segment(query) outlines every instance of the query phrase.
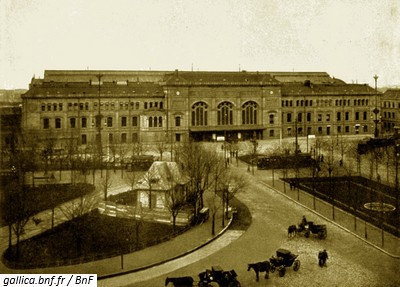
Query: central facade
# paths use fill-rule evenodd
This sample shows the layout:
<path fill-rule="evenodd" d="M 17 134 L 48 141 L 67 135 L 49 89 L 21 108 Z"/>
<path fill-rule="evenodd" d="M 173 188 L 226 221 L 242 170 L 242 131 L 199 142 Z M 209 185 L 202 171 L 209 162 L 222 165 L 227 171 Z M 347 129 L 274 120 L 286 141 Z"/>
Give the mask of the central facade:
<path fill-rule="evenodd" d="M 373 125 L 372 110 L 379 105 L 376 91 L 367 85 L 347 84 L 322 72 L 210 72 L 174 71 L 53 71 L 45 71 L 44 79 L 32 79 L 29 90 L 23 95 L 22 118 L 22 129 L 24 133 L 36 136 L 43 140 L 53 139 L 61 150 L 72 143 L 80 148 L 89 148 L 102 142 L 103 146 L 137 143 L 147 144 L 180 142 L 190 139 L 200 141 L 264 139 L 291 137 L 297 135 L 334 135 L 369 134 L 373 133 Z"/>

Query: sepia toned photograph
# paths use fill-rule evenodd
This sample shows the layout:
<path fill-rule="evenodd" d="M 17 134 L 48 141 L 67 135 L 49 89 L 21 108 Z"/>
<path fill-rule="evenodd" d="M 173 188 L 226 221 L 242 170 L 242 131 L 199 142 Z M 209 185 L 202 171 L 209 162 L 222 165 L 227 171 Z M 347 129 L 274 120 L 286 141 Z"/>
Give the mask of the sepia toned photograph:
<path fill-rule="evenodd" d="M 400 198 L 399 175 L 400 148 L 400 2 L 395 0 L 252 0 L 244 1 L 222 0 L 148 0 L 83 1 L 73 0 L 0 0 L 0 286 L 162 287 L 343 286 L 400 287 Z"/>

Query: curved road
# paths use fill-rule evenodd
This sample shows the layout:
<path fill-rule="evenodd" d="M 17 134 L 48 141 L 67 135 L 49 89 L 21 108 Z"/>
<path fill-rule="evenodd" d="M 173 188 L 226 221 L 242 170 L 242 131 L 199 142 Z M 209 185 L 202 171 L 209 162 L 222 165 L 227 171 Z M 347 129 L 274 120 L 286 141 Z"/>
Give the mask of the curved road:
<path fill-rule="evenodd" d="M 164 286 L 166 276 L 172 277 L 191 276 L 197 280 L 197 274 L 214 265 L 219 265 L 226 270 L 235 269 L 243 286 L 400 286 L 400 277 L 398 273 L 399 260 L 390 257 L 356 238 L 350 234 L 310 212 L 267 187 L 253 180 L 246 191 L 236 195 L 240 200 L 247 205 L 253 216 L 252 224 L 246 232 L 230 230 L 213 243 L 194 253 L 174 261 L 144 271 L 99 281 L 97 286 L 132 286 L 137 287 Z M 285 276 L 281 278 L 275 273 L 270 275 L 270 279 L 266 280 L 260 275 L 260 282 L 255 282 L 255 275 L 253 271 L 247 272 L 247 263 L 251 263 L 269 259 L 277 249 L 283 247 L 299 255 L 301 266 L 299 272 L 294 272 L 292 268 L 288 269 Z M 322 240 L 311 238 L 297 237 L 293 239 L 287 239 L 287 226 L 297 223 L 305 214 L 308 220 L 313 221 L 317 224 L 327 224 L 328 232 L 328 239 Z M 320 249 L 327 249 L 330 257 L 326 268 L 320 268 L 317 263 L 317 254 Z M 264 171 L 256 171 L 262 174 Z"/>

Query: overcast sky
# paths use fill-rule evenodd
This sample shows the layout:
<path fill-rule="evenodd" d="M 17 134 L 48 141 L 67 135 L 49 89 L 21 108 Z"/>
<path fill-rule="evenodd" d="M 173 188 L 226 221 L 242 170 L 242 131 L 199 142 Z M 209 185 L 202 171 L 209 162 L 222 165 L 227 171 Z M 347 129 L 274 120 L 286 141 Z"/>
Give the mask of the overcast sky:
<path fill-rule="evenodd" d="M 374 87 L 373 75 L 379 75 L 378 86 L 393 85 L 400 86 L 400 0 L 237 0 L 197 0 L 189 1 L 161 0 L 92 0 L 0 0 L 0 88 L 27 88 L 32 76 L 43 77 L 44 70 L 54 69 L 69 70 L 73 69 L 152 70 L 187 70 L 236 71 L 240 70 L 257 71 L 324 71 L 347 82 L 367 83 Z"/>

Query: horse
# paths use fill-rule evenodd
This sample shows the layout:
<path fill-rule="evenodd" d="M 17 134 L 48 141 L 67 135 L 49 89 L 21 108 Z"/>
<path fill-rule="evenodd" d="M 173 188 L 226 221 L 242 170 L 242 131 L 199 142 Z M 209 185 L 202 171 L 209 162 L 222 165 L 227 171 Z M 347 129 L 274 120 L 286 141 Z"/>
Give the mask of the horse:
<path fill-rule="evenodd" d="M 297 233 L 297 229 L 296 225 L 290 225 L 288 228 L 288 237 L 290 238 L 295 237 L 296 233 Z"/>
<path fill-rule="evenodd" d="M 171 278 L 167 277 L 165 281 L 165 285 L 166 287 L 169 283 L 173 283 L 173 286 L 176 287 L 192 287 L 193 285 L 194 280 L 193 278 L 189 276 L 184 276 L 186 277 L 177 277 Z"/>
<path fill-rule="evenodd" d="M 249 263 L 248 266 L 248 270 L 246 271 L 250 271 L 252 269 L 255 271 L 256 275 L 256 280 L 258 283 L 259 279 L 259 273 L 262 272 L 266 272 L 265 276 L 265 280 L 269 278 L 269 274 L 271 267 L 271 265 L 269 261 L 261 261 L 263 262 L 253 263 Z"/>

